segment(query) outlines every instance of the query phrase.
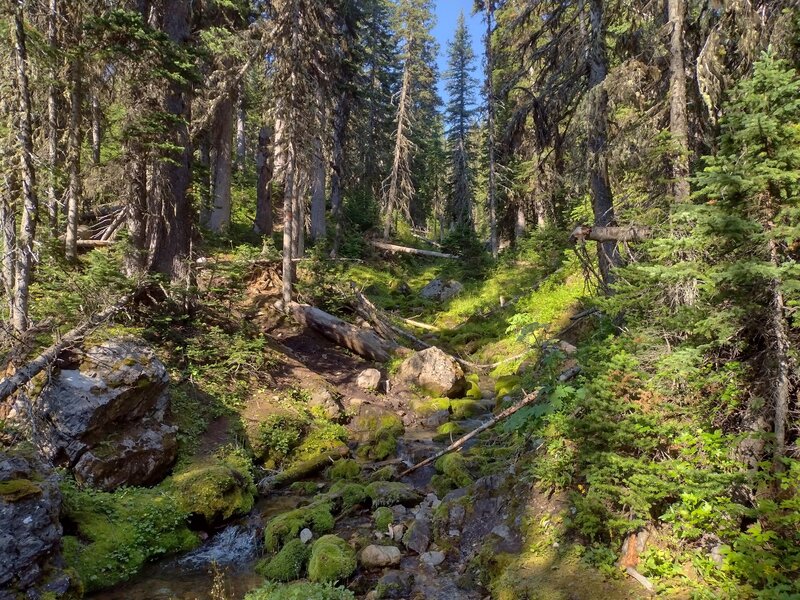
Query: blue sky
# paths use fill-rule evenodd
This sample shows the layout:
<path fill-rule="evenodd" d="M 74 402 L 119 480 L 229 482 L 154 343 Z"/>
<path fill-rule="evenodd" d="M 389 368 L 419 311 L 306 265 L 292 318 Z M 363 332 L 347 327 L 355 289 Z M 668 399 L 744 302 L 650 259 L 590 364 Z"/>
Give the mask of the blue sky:
<path fill-rule="evenodd" d="M 481 82 L 483 78 L 483 35 L 485 27 L 480 14 L 472 16 L 473 0 L 435 0 L 437 23 L 432 31 L 440 46 L 438 61 L 440 76 L 447 68 L 447 46 L 454 34 L 459 14 L 463 10 L 471 36 L 473 48 L 476 58 L 474 76 Z M 439 93 L 446 102 L 446 98 L 442 80 L 439 84 Z"/>

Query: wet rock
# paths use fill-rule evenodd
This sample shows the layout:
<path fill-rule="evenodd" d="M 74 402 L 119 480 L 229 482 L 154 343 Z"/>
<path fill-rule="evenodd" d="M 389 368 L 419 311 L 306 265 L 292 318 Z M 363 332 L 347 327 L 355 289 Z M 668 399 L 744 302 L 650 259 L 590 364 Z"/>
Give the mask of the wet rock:
<path fill-rule="evenodd" d="M 438 410 L 433 413 L 423 421 L 423 426 L 427 428 L 434 429 L 439 427 L 450 420 L 450 411 L 445 409 L 442 410 Z"/>
<path fill-rule="evenodd" d="M 405 546 L 421 555 L 426 552 L 431 542 L 431 524 L 428 515 L 421 512 L 411 524 L 403 539 Z"/>
<path fill-rule="evenodd" d="M 411 486 L 400 482 L 394 482 L 380 481 L 371 483 L 366 488 L 367 494 L 371 498 L 373 507 L 388 506 L 399 504 L 410 506 L 419 503 L 423 495 Z"/>
<path fill-rule="evenodd" d="M 435 567 L 439 565 L 444 562 L 445 556 L 443 552 L 439 551 L 424 552 L 420 557 L 421 562 L 430 566 Z"/>
<path fill-rule="evenodd" d="M 363 371 L 359 374 L 356 380 L 356 385 L 361 389 L 365 391 L 373 391 L 378 389 L 382 377 L 380 371 L 374 368 L 370 368 Z"/>
<path fill-rule="evenodd" d="M 405 532 L 405 526 L 401 523 L 391 527 L 391 538 L 396 541 L 401 541 Z"/>
<path fill-rule="evenodd" d="M 61 505 L 61 496 L 56 475 L 34 458 L 0 451 L 0 598 L 32 597 L 39 598 L 41 592 L 50 591 L 58 597 L 67 592 L 71 584 L 70 579 L 60 568 L 62 561 L 60 551 L 62 531 L 59 516 Z"/>
<path fill-rule="evenodd" d="M 401 387 L 417 386 L 432 394 L 454 398 L 461 397 L 467 388 L 467 384 L 464 373 L 461 367 L 452 357 L 435 347 L 431 347 L 414 354 L 402 363 L 394 379 L 395 385 Z"/>
<path fill-rule="evenodd" d="M 428 300 L 443 301 L 449 300 L 463 291 L 463 286 L 460 282 L 453 280 L 445 281 L 437 278 L 430 281 L 420 292 L 421 297 Z"/>
<path fill-rule="evenodd" d="M 34 415 L 47 457 L 55 463 L 71 468 L 77 480 L 108 491 L 123 485 L 151 485 L 163 479 L 175 460 L 177 449 L 177 429 L 163 422 L 170 402 L 167 390 L 168 378 L 166 368 L 151 349 L 140 340 L 126 337 L 112 339 L 88 349 L 80 365 L 72 364 L 55 372 L 35 403 Z"/>
<path fill-rule="evenodd" d="M 306 544 L 313 539 L 313 533 L 309 528 L 305 528 L 300 532 L 299 537 L 300 541 L 304 544 Z"/>
<path fill-rule="evenodd" d="M 176 562 L 181 567 L 193 570 L 205 569 L 213 564 L 224 565 L 234 565 L 254 558 L 259 554 L 261 537 L 256 527 L 246 527 L 242 525 L 233 525 L 222 530 L 199 548 L 190 552 L 179 558 Z"/>
<path fill-rule="evenodd" d="M 390 600 L 403 598 L 407 597 L 414 583 L 414 578 L 413 574 L 395 569 L 384 574 L 378 582 L 376 589 L 374 590 L 376 599 L 385 600 Z"/>
<path fill-rule="evenodd" d="M 361 564 L 367 569 L 374 569 L 397 565 L 401 562 L 402 555 L 399 549 L 394 546 L 386 546 L 370 545 L 362 550 L 360 557 Z"/>

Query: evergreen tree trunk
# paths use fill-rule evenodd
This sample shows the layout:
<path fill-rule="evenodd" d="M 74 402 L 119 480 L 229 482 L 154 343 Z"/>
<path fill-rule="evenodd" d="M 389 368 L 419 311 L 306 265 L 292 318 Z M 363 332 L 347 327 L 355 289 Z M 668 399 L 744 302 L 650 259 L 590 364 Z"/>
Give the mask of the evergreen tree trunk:
<path fill-rule="evenodd" d="M 14 294 L 17 244 L 16 239 L 16 214 L 15 199 L 19 192 L 19 182 L 15 168 L 9 161 L 3 160 L 3 166 L 8 174 L 5 180 L 5 185 L 0 192 L 0 235 L 2 235 L 2 260 L 1 264 L 3 288 L 8 306 L 9 316 L 12 323 L 14 322 L 14 313 L 15 309 Z"/>
<path fill-rule="evenodd" d="M 670 41 L 670 129 L 672 140 L 675 146 L 675 155 L 672 162 L 673 194 L 676 203 L 688 203 L 690 193 L 689 174 L 688 122 L 687 113 L 686 86 L 686 76 L 683 51 L 686 4 L 686 0 L 668 0 L 668 18 L 671 29 Z"/>
<path fill-rule="evenodd" d="M 75 58 L 70 66 L 70 115 L 68 137 L 69 186 L 66 213 L 65 255 L 68 260 L 73 261 L 77 260 L 77 242 L 78 212 L 81 196 L 81 175 L 80 171 L 81 137 L 81 70 L 80 59 Z"/>
<path fill-rule="evenodd" d="M 244 168 L 246 153 L 246 117 L 244 89 L 243 82 L 239 87 L 237 110 L 236 133 L 236 160 L 237 168 L 240 172 Z"/>
<path fill-rule="evenodd" d="M 317 137 L 314 141 L 314 153 L 312 161 L 311 204 L 311 221 L 310 234 L 311 240 L 315 242 L 324 238 L 326 234 L 326 196 L 325 192 L 326 180 L 326 171 L 321 138 Z"/>
<path fill-rule="evenodd" d="M 190 251 L 192 228 L 192 216 L 191 199 L 189 193 L 191 185 L 191 144 L 188 125 L 191 117 L 191 93 L 179 83 L 172 83 L 167 91 L 164 100 L 164 109 L 176 120 L 169 141 L 180 149 L 172 153 L 168 161 L 163 161 L 160 169 L 164 185 L 160 192 L 161 199 L 156 201 L 157 212 L 152 213 L 156 225 L 149 230 L 150 267 L 153 271 L 167 275 L 171 281 L 184 280 L 189 274 L 188 260 Z M 190 40 L 191 0 L 165 0 L 163 30 L 172 41 L 179 45 L 186 45 Z"/>
<path fill-rule="evenodd" d="M 490 246 L 493 257 L 497 257 L 499 249 L 497 230 L 496 181 L 495 146 L 495 110 L 494 91 L 492 79 L 494 68 L 492 41 L 494 7 L 494 0 L 486 0 L 486 23 L 487 27 L 485 43 L 486 65 L 486 78 L 485 83 L 487 98 L 487 132 L 488 176 L 488 199 L 490 234 Z"/>
<path fill-rule="evenodd" d="M 293 212 L 295 207 L 294 195 L 295 179 L 295 161 L 293 143 L 289 139 L 286 148 L 284 171 L 283 224 L 283 253 L 282 276 L 282 295 L 284 306 L 288 306 L 292 299 L 292 288 L 294 280 L 294 271 L 293 252 L 295 244 L 294 226 L 295 220 Z"/>
<path fill-rule="evenodd" d="M 58 208 L 58 172 L 59 168 L 58 129 L 58 104 L 59 88 L 57 84 L 58 78 L 58 68 L 54 65 L 50 73 L 51 81 L 49 86 L 47 106 L 48 112 L 48 126 L 47 135 L 48 143 L 49 177 L 47 195 L 48 218 L 50 230 L 55 235 L 57 230 Z M 53 55 L 57 55 L 58 50 L 57 39 L 57 27 L 59 15 L 59 0 L 50 0 L 47 23 L 48 31 L 48 46 Z"/>
<path fill-rule="evenodd" d="M 29 290 L 34 262 L 34 245 L 38 213 L 38 202 L 36 186 L 36 177 L 33 154 L 32 111 L 28 75 L 28 61 L 22 3 L 17 3 L 14 12 L 14 36 L 19 113 L 18 138 L 21 154 L 21 172 L 23 207 L 20 234 L 18 239 L 15 293 L 14 298 L 13 326 L 19 333 L 27 330 L 29 323 L 28 316 Z"/>
<path fill-rule="evenodd" d="M 595 225 L 607 226 L 613 223 L 614 215 L 612 194 L 608 172 L 608 94 L 604 84 L 608 71 L 605 44 L 605 22 L 603 0 L 589 0 L 589 14 L 591 27 L 588 58 L 589 62 L 589 90 L 588 155 L 589 179 Z M 598 243 L 598 259 L 603 285 L 607 288 L 613 281 L 613 268 L 619 264 L 619 255 L 615 241 Z"/>
<path fill-rule="evenodd" d="M 92 161 L 94 166 L 98 166 L 100 163 L 102 138 L 102 112 L 100 104 L 99 96 L 97 92 L 91 93 L 91 134 L 92 156 Z"/>
<path fill-rule="evenodd" d="M 404 69 L 401 90 L 398 105 L 394 155 L 391 172 L 389 178 L 388 194 L 384 203 L 385 220 L 384 224 L 383 239 L 388 240 L 391 233 L 395 210 L 399 208 L 401 193 L 410 192 L 411 188 L 409 165 L 409 154 L 411 150 L 411 143 L 407 136 L 406 130 L 410 120 L 410 102 L 411 74 L 410 63 L 407 59 Z"/>
<path fill-rule="evenodd" d="M 235 101 L 229 98 L 224 101 L 219 105 L 215 121 L 212 151 L 212 198 L 213 202 L 209 222 L 209 228 L 213 231 L 219 233 L 229 230 L 231 215 L 231 190 L 233 127 Z"/>
<path fill-rule="evenodd" d="M 331 188 L 330 200 L 332 216 L 335 227 L 335 231 L 331 254 L 331 258 L 336 258 L 341 241 L 343 224 L 342 219 L 343 208 L 342 203 L 342 177 L 344 170 L 345 156 L 344 152 L 345 138 L 350 111 L 351 98 L 349 92 L 345 91 L 341 94 L 334 110 L 333 127 L 332 153 Z M 373 136 L 370 131 L 369 139 L 372 140 Z M 370 119 L 374 118 L 371 114 Z"/>
<path fill-rule="evenodd" d="M 260 235 L 271 236 L 273 231 L 272 204 L 271 192 L 272 186 L 272 157 L 270 143 L 270 131 L 266 126 L 262 126 L 259 132 L 256 160 L 257 176 L 257 196 L 256 213 L 254 225 L 254 231 Z"/>
<path fill-rule="evenodd" d="M 295 166 L 295 172 L 293 185 L 292 204 L 292 217 L 293 215 L 292 238 L 293 246 L 292 251 L 293 257 L 298 259 L 303 257 L 305 252 L 305 229 L 306 223 L 305 212 L 305 197 L 308 187 L 306 174 Z"/>

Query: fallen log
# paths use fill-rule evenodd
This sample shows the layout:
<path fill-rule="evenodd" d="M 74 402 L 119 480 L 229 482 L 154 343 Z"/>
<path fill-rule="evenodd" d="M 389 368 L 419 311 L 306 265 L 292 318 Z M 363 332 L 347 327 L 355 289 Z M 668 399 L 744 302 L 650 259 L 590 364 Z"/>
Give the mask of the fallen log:
<path fill-rule="evenodd" d="M 376 241 L 370 241 L 371 245 L 377 248 L 388 252 L 395 253 L 399 252 L 436 258 L 457 259 L 458 257 L 454 255 L 445 253 L 402 246 Z"/>
<path fill-rule="evenodd" d="M 652 233 L 650 228 L 639 226 L 625 226 L 621 227 L 578 225 L 572 232 L 570 236 L 570 240 L 578 242 L 584 242 L 588 240 L 599 242 L 639 242 L 650 238 Z"/>
<path fill-rule="evenodd" d="M 337 448 L 306 460 L 292 466 L 287 469 L 261 479 L 257 484 L 257 489 L 260 495 L 264 496 L 268 495 L 271 491 L 277 488 L 284 487 L 299 480 L 307 478 L 317 473 L 332 464 L 338 459 L 343 458 L 349 455 L 349 448 L 345 445 L 335 447 Z"/>
<path fill-rule="evenodd" d="M 442 245 L 436 242 L 417 233 L 412 231 L 411 235 L 417 239 L 434 247 L 441 249 Z"/>
<path fill-rule="evenodd" d="M 76 246 L 79 247 L 90 248 L 111 246 L 114 243 L 113 240 L 107 239 L 87 239 L 85 240 L 76 240 Z"/>
<path fill-rule="evenodd" d="M 359 328 L 315 307 L 291 301 L 285 308 L 285 312 L 291 315 L 297 322 L 318 332 L 337 344 L 349 349 L 360 356 L 378 362 L 387 362 L 390 358 L 394 347 L 391 342 L 380 339 L 374 332 Z M 275 305 L 280 309 L 282 302 Z"/>
<path fill-rule="evenodd" d="M 86 321 L 70 331 L 32 360 L 28 362 L 11 376 L 0 381 L 0 402 L 2 402 L 21 387 L 27 383 L 56 359 L 59 353 L 65 348 L 75 343 L 91 330 L 105 321 L 121 310 L 132 296 L 126 295 L 114 304 L 91 317 Z"/>
<path fill-rule="evenodd" d="M 375 305 L 365 296 L 358 290 L 356 284 L 351 281 L 350 284 L 351 289 L 356 299 L 357 305 L 356 309 L 360 316 L 372 324 L 376 332 L 383 338 L 394 342 L 394 333 L 388 320 L 383 317 Z"/>
<path fill-rule="evenodd" d="M 507 408 L 482 425 L 461 437 L 455 441 L 446 448 L 438 452 L 432 456 L 412 466 L 399 474 L 397 478 L 402 478 L 452 452 L 459 449 L 468 441 L 474 437 L 492 427 L 499 422 L 509 417 L 523 408 L 535 402 L 539 397 L 543 389 L 542 388 L 528 394 L 517 403 Z M 566 371 L 559 377 L 559 381 L 565 381 L 579 372 L 579 369 L 574 368 Z"/>
<path fill-rule="evenodd" d="M 421 322 L 411 319 L 401 317 L 397 317 L 402 321 L 407 324 L 418 328 L 430 331 L 437 332 L 441 330 L 437 327 L 423 322 Z"/>

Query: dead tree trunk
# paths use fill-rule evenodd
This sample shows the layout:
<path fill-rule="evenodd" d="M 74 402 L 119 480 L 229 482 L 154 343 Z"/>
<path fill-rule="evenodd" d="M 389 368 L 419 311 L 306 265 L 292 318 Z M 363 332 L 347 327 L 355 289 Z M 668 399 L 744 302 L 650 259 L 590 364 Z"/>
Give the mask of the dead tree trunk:
<path fill-rule="evenodd" d="M 231 193 L 233 126 L 234 110 L 235 103 L 233 99 L 229 98 L 219 105 L 216 116 L 212 149 L 212 208 L 209 220 L 209 228 L 213 231 L 219 233 L 227 231 L 230 226 L 231 214 Z"/>
<path fill-rule="evenodd" d="M 672 162 L 672 184 L 674 199 L 677 203 L 688 203 L 690 191 L 689 174 L 688 123 L 687 113 L 686 90 L 686 76 L 683 51 L 686 4 L 686 0 L 668 0 L 668 16 L 670 28 L 670 131 L 675 148 L 675 152 Z"/>
<path fill-rule="evenodd" d="M 73 261 L 77 260 L 77 247 L 78 211 L 81 195 L 81 175 L 80 171 L 81 137 L 81 71 L 80 58 L 75 58 L 70 65 L 70 113 L 68 142 L 69 188 L 66 214 L 65 255 L 68 260 Z"/>
<path fill-rule="evenodd" d="M 94 166 L 100 165 L 102 138 L 102 122 L 103 116 L 98 92 L 94 91 L 91 95 L 91 134 L 92 156 L 92 161 Z"/>
<path fill-rule="evenodd" d="M 285 306 L 286 311 L 299 323 L 320 333 L 337 344 L 346 348 L 367 359 L 379 362 L 385 362 L 389 360 L 393 348 L 385 341 L 380 338 L 372 331 L 359 328 L 317 308 L 304 304 L 289 302 Z"/>
<path fill-rule="evenodd" d="M 0 403 L 29 381 L 55 360 L 59 353 L 65 348 L 74 344 L 88 332 L 110 318 L 122 309 L 132 296 L 125 296 L 113 305 L 98 313 L 64 335 L 56 342 L 32 360 L 19 369 L 11 376 L 0 381 Z"/>
<path fill-rule="evenodd" d="M 609 227 L 581 225 L 575 228 L 571 234 L 570 238 L 574 241 L 583 241 L 590 240 L 600 243 L 615 242 L 640 242 L 650 238 L 652 234 L 650 228 L 632 225 L 632 226 Z"/>
<path fill-rule="evenodd" d="M 17 248 L 17 259 L 13 325 L 17 331 L 22 332 L 28 328 L 29 287 L 34 263 L 34 245 L 38 213 L 38 200 L 36 188 L 36 176 L 33 153 L 32 112 L 28 75 L 28 61 L 22 4 L 17 2 L 14 13 L 14 36 L 19 114 L 18 137 L 21 153 L 21 165 L 23 200 L 23 207 L 21 227 Z"/>
<path fill-rule="evenodd" d="M 293 215 L 296 159 L 294 152 L 294 145 L 292 140 L 287 140 L 285 151 L 284 178 L 283 221 L 283 259 L 282 282 L 282 297 L 284 304 L 288 306 L 292 299 L 292 288 L 294 280 L 294 264 L 293 260 L 294 238 L 294 224 L 295 220 Z"/>
<path fill-rule="evenodd" d="M 494 90 L 492 80 L 494 67 L 492 41 L 494 7 L 494 0 L 485 0 L 486 20 L 485 48 L 486 58 L 486 74 L 485 83 L 487 98 L 487 148 L 489 172 L 488 177 L 488 198 L 490 229 L 490 246 L 493 258 L 498 256 L 499 247 L 497 229 L 496 184 L 495 145 L 495 113 Z"/>
<path fill-rule="evenodd" d="M 404 69 L 401 90 L 398 104 L 394 154 L 391 172 L 388 181 L 388 190 L 384 204 L 385 220 L 384 224 L 383 239 L 388 240 L 392 230 L 392 225 L 395 211 L 401 208 L 408 214 L 407 201 L 413 191 L 413 185 L 411 181 L 410 162 L 411 142 L 408 137 L 411 115 L 411 87 L 412 83 L 411 68 L 411 49 L 413 45 L 413 38 L 407 42 L 409 48 Z M 403 200 L 403 207 L 399 206 Z"/>
<path fill-rule="evenodd" d="M 601 226 L 610 226 L 614 220 L 614 213 L 612 193 L 608 171 L 608 93 L 605 87 L 605 82 L 608 70 L 605 43 L 605 28 L 604 0 L 589 0 L 591 32 L 589 47 L 589 93 L 588 154 L 589 180 L 595 224 Z M 615 241 L 598 242 L 598 257 L 602 283 L 606 287 L 613 282 L 613 268 L 619 264 L 620 257 Z"/>
<path fill-rule="evenodd" d="M 263 125 L 259 132 L 256 160 L 257 175 L 256 204 L 256 213 L 254 225 L 254 231 L 260 235 L 271 236 L 273 231 L 272 202 L 271 194 L 273 173 L 272 166 L 272 155 L 270 146 L 271 138 L 271 131 Z"/>
<path fill-rule="evenodd" d="M 454 255 L 433 251 L 402 246 L 376 241 L 370 241 L 371 245 L 379 249 L 394 253 L 398 252 L 430 257 L 436 258 L 457 259 L 458 257 Z"/>
<path fill-rule="evenodd" d="M 15 199 L 18 193 L 18 179 L 16 171 L 10 160 L 3 160 L 3 167 L 7 174 L 5 178 L 3 187 L 0 191 L 0 232 L 2 236 L 2 280 L 8 306 L 10 321 L 14 323 L 14 312 L 15 308 L 14 291 L 16 268 L 16 216 Z M 4 159 L 11 158 L 4 155 Z"/>

